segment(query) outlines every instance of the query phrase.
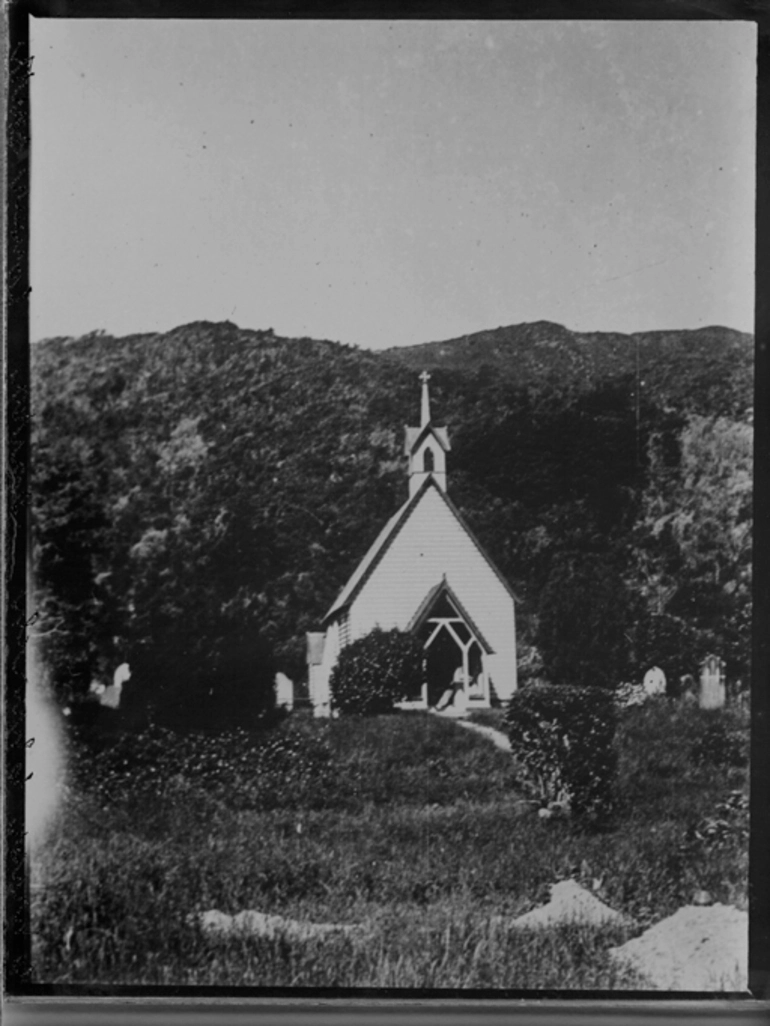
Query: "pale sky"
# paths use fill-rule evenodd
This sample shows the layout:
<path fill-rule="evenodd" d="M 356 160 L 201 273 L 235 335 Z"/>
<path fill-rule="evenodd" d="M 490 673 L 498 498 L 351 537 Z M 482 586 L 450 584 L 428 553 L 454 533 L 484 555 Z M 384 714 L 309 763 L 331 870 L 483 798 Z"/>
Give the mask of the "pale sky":
<path fill-rule="evenodd" d="M 242 327 L 335 340 L 372 348 L 437 340 L 525 321 L 552 320 L 575 330 L 639 331 L 721 325 L 753 331 L 754 246 L 755 26 L 747 22 L 330 22 L 106 20 L 52 19 L 32 23 L 31 337 L 164 331 L 193 320 L 232 320 Z"/>

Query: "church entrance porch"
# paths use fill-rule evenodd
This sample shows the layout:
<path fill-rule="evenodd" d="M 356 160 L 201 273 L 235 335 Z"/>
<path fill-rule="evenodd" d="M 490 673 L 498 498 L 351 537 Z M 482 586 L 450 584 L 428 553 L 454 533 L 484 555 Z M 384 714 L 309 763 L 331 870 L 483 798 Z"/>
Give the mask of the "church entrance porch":
<path fill-rule="evenodd" d="M 491 650 L 445 581 L 430 592 L 409 627 L 423 643 L 425 654 L 425 676 L 421 694 L 410 697 L 401 707 L 419 709 L 434 708 L 461 713 L 468 709 L 489 707 L 489 684 L 483 655 Z"/>

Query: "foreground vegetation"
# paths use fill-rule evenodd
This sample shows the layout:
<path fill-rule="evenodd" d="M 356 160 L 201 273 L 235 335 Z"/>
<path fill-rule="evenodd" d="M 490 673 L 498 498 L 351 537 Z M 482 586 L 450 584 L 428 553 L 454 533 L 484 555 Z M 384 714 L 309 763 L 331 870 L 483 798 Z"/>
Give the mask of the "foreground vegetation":
<path fill-rule="evenodd" d="M 73 744 L 70 777 L 57 820 L 35 857 L 33 869 L 33 962 L 36 981 L 126 984 L 226 984 L 264 987 L 575 988 L 644 988 L 644 980 L 610 965 L 605 949 L 628 938 L 633 930 L 567 926 L 537 933 L 506 931 L 493 917 L 513 917 L 547 900 L 549 884 L 573 876 L 643 926 L 670 914 L 704 888 L 718 901 L 745 906 L 747 862 L 746 713 L 731 709 L 707 713 L 661 699 L 623 713 L 617 738 L 620 761 L 615 817 L 599 834 L 568 820 L 541 822 L 517 789 L 516 768 L 508 755 L 453 723 L 424 714 L 399 714 L 367 720 L 318 721 L 296 714 L 263 736 L 182 737 L 155 729 L 95 753 Z M 231 914 L 248 907 L 309 921 L 365 924 L 360 934 L 305 941 L 207 937 L 188 915 L 214 907 Z"/>

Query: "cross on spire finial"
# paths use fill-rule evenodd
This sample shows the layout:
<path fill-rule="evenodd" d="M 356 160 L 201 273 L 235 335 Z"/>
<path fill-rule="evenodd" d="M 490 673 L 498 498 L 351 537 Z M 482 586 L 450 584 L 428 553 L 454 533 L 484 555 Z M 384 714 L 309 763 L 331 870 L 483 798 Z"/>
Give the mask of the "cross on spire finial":
<path fill-rule="evenodd" d="M 430 409 L 428 385 L 431 375 L 425 370 L 418 376 L 422 384 L 421 415 L 421 428 L 430 422 Z"/>

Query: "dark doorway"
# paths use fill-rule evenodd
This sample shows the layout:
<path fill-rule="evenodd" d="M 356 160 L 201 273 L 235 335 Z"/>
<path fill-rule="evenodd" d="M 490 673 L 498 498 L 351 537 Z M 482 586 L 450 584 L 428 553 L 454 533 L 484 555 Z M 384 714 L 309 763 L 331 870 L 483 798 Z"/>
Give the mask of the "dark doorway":
<path fill-rule="evenodd" d="M 426 658 L 428 702 L 429 707 L 434 707 L 446 690 L 451 687 L 453 676 L 456 669 L 462 666 L 462 653 L 456 641 L 445 627 L 442 627 L 427 649 Z"/>

